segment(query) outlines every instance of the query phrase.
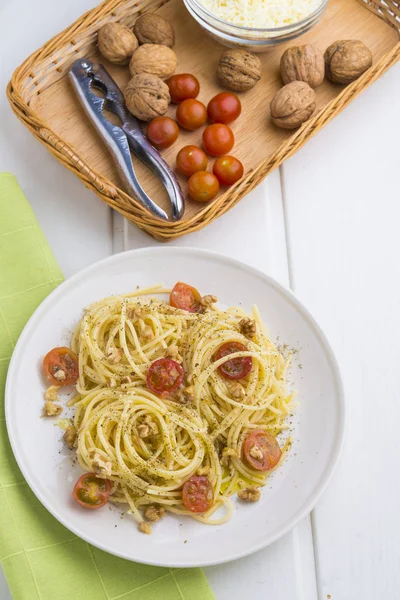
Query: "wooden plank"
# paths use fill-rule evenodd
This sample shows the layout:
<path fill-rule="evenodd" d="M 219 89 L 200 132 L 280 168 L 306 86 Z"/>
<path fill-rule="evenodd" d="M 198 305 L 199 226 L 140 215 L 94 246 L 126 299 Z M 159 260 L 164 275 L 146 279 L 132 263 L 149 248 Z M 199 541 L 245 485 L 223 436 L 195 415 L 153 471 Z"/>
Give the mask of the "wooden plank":
<path fill-rule="evenodd" d="M 400 585 L 400 510 L 398 473 L 400 404 L 399 399 L 400 377 L 398 341 L 400 326 L 399 242 L 400 200 L 398 147 L 400 122 L 392 108 L 400 95 L 400 64 L 363 94 L 332 123 L 284 166 L 284 199 L 294 290 L 315 316 L 331 340 L 342 370 L 349 411 L 349 424 L 344 453 L 335 477 L 313 514 L 318 577 L 319 599 L 346 600 L 398 600 Z"/>

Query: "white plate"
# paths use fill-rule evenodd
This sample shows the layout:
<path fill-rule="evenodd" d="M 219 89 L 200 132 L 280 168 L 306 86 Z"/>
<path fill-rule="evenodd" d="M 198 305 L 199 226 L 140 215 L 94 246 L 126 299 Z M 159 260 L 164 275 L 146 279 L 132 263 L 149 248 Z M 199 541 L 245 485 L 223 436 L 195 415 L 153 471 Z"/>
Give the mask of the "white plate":
<path fill-rule="evenodd" d="M 60 522 L 77 535 L 103 550 L 130 560 L 162 566 L 185 567 L 217 564 L 242 557 L 275 541 L 311 510 L 328 481 L 338 458 L 342 444 L 345 414 L 342 386 L 337 364 L 325 337 L 308 312 L 291 293 L 257 270 L 223 256 L 201 250 L 160 247 L 132 251 L 113 256 L 90 267 L 61 284 L 38 308 L 23 331 L 12 357 L 6 385 L 6 416 L 8 431 L 14 454 L 27 482 L 42 503 Z M 259 502 L 251 505 L 237 504 L 233 519 L 221 526 L 208 526 L 187 518 L 180 519 L 169 515 L 156 525 L 151 536 L 141 534 L 129 515 L 121 519 L 118 510 L 106 508 L 99 511 L 85 511 L 71 499 L 72 487 L 81 470 L 74 465 L 61 440 L 62 433 L 53 420 L 40 418 L 45 387 L 40 368 L 42 357 L 54 346 L 67 345 L 85 306 L 108 295 L 127 292 L 138 286 L 142 287 L 160 283 L 171 286 L 178 280 L 187 281 L 205 293 L 214 293 L 223 305 L 241 305 L 249 310 L 253 303 L 257 303 L 274 339 L 300 349 L 291 374 L 294 387 L 298 390 L 299 405 L 292 420 L 294 445 L 284 464 L 270 477 Z"/>

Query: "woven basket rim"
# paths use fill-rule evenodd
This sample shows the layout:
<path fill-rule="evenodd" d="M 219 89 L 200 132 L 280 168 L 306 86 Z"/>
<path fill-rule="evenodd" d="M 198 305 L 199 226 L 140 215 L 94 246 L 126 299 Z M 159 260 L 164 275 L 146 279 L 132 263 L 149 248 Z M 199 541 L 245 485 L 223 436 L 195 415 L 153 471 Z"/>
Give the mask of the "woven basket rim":
<path fill-rule="evenodd" d="M 105 202 L 139 227 L 160 241 L 174 239 L 204 227 L 236 205 L 242 198 L 259 184 L 270 172 L 291 156 L 311 137 L 346 106 L 364 89 L 378 78 L 400 59 L 400 41 L 376 63 L 357 80 L 346 87 L 329 103 L 291 135 L 278 149 L 275 153 L 262 161 L 240 181 L 199 212 L 182 221 L 161 221 L 149 213 L 136 201 L 132 202 L 128 195 L 120 188 L 95 171 L 80 158 L 78 153 L 60 138 L 29 104 L 23 97 L 22 79 L 27 77 L 33 80 L 32 67 L 39 58 L 43 60 L 49 58 L 59 42 L 70 38 L 70 44 L 80 31 L 84 31 L 89 22 L 97 27 L 103 18 L 118 20 L 118 7 L 122 4 L 121 0 L 105 0 L 101 4 L 85 13 L 75 22 L 53 37 L 43 46 L 35 51 L 16 68 L 7 87 L 7 96 L 12 109 L 17 116 L 44 145 L 70 170 L 74 173 Z M 397 30 L 400 38 L 400 4 L 390 0 L 384 5 L 382 0 L 357 0 L 366 8 Z M 144 0 L 141 6 L 155 5 L 151 0 Z M 158 7 L 166 2 L 159 0 Z"/>

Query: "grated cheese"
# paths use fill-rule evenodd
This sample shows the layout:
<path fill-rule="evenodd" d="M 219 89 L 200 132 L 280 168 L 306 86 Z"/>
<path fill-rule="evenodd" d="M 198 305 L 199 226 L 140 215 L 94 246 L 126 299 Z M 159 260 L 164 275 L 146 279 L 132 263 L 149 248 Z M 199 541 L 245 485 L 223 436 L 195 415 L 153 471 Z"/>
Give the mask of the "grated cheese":
<path fill-rule="evenodd" d="M 252 28 L 274 28 L 292 24 L 297 22 L 305 18 L 316 10 L 321 4 L 323 0 L 199 0 L 199 3 L 211 13 L 217 17 L 232 24 Z"/>

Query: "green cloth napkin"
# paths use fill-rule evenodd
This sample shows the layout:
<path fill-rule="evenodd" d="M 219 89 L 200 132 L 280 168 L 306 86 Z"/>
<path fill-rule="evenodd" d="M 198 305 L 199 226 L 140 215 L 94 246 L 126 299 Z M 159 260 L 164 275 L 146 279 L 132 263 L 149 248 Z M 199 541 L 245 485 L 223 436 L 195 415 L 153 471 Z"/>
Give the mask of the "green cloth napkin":
<path fill-rule="evenodd" d="M 213 595 L 201 569 L 169 569 L 147 566 L 123 560 L 103 552 L 76 537 L 53 518 L 34 496 L 18 468 L 9 445 L 4 415 L 4 391 L 7 369 L 14 346 L 25 323 L 42 300 L 62 281 L 63 277 L 31 209 L 12 174 L 4 173 L 0 175 L 0 559 L 14 600 L 213 600 Z"/>

